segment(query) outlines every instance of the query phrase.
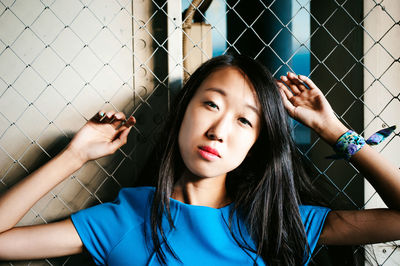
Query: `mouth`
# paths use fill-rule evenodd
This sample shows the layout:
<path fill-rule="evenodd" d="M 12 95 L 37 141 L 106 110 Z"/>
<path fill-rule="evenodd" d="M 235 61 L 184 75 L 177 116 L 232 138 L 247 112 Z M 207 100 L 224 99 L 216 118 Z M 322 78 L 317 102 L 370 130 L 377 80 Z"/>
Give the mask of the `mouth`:
<path fill-rule="evenodd" d="M 217 159 L 221 157 L 217 150 L 212 148 L 208 146 L 200 146 L 198 152 L 199 150 L 199 154 L 205 159 L 211 161 Z"/>

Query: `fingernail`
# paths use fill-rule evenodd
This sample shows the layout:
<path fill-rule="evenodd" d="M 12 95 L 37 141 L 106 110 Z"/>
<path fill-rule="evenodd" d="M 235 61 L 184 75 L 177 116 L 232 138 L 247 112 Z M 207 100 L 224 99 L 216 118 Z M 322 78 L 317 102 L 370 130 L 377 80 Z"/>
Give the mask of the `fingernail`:
<path fill-rule="evenodd" d="M 100 116 L 104 116 L 104 112 L 100 112 L 99 116 L 100 114 Z"/>

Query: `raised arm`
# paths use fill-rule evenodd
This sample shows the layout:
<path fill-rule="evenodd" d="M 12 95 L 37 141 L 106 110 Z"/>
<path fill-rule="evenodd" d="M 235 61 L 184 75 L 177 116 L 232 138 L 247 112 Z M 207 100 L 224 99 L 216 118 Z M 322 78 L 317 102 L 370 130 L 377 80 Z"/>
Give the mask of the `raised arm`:
<path fill-rule="evenodd" d="M 361 244 L 381 242 L 400 239 L 400 170 L 376 151 L 367 145 L 366 145 L 349 159 L 368 180 L 373 186 L 389 208 L 390 209 L 381 209 L 357 211 L 332 211 L 328 216 L 320 239 L 320 243 L 329 244 Z M 338 138 L 348 130 L 335 116 L 331 107 L 322 93 L 316 85 L 308 78 L 304 76 L 299 76 L 289 72 L 288 75 L 281 78 L 277 83 L 281 91 L 283 102 L 290 116 L 313 129 L 318 135 L 328 143 L 334 145 Z M 384 227 L 386 230 L 379 229 Z"/>
<path fill-rule="evenodd" d="M 38 200 L 66 178 L 81 167 L 85 162 L 105 156 L 113 153 L 127 141 L 128 134 L 135 120 L 132 116 L 126 121 L 124 113 L 106 112 L 99 112 L 81 128 L 67 147 L 51 160 L 10 189 L 0 197 L 0 259 L 34 259 L 78 253 L 82 250 L 82 244 L 77 233 L 74 228 L 70 219 L 51 224 L 14 228 L 17 223 Z"/>

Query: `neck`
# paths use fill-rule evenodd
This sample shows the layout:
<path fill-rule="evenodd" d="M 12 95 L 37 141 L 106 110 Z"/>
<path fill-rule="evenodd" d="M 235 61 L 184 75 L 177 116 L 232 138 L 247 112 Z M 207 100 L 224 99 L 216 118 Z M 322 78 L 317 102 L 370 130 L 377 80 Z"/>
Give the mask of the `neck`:
<path fill-rule="evenodd" d="M 205 178 L 193 178 L 188 175 L 184 175 L 177 183 L 174 188 L 172 197 L 177 200 L 189 204 L 194 205 L 205 206 L 215 208 L 220 208 L 225 206 L 231 202 L 227 194 L 225 186 L 226 175 L 221 176 L 217 177 Z"/>

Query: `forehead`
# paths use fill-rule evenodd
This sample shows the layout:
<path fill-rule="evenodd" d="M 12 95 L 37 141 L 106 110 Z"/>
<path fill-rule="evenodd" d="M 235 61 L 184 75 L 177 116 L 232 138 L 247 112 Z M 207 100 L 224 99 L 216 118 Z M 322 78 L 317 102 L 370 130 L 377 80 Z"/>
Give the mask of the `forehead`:
<path fill-rule="evenodd" d="M 248 78 L 240 69 L 233 67 L 224 67 L 226 68 L 219 69 L 210 74 L 201 84 L 198 89 L 197 93 L 215 93 L 215 90 L 210 90 L 210 88 L 222 90 L 227 98 L 235 97 L 236 98 L 242 99 L 244 103 L 250 104 L 254 106 L 259 110 L 259 102 L 254 88 L 251 82 Z"/>

